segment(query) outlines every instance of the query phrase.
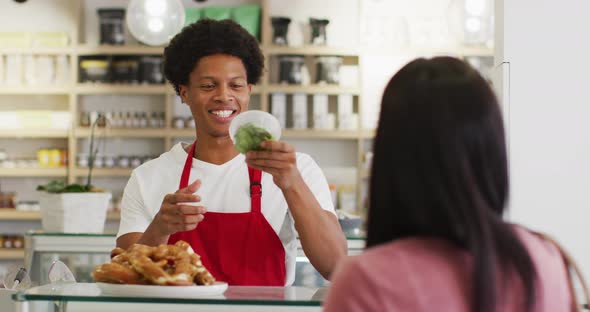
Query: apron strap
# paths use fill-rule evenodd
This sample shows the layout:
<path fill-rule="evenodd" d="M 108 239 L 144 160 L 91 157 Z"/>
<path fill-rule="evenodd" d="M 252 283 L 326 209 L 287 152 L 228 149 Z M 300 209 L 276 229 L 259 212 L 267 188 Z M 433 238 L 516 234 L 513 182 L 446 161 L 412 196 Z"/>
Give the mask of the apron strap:
<path fill-rule="evenodd" d="M 261 212 L 261 202 L 262 188 L 261 181 L 262 171 L 258 170 L 248 167 L 248 171 L 250 184 L 251 211 L 259 213 Z M 179 187 L 181 189 L 188 186 L 195 148 L 196 140 L 191 146 L 185 162 L 185 164 L 181 176 Z"/>
<path fill-rule="evenodd" d="M 249 178 L 250 182 L 251 212 L 261 213 L 261 197 L 262 193 L 261 176 L 262 174 L 261 170 L 257 170 L 250 167 L 248 167 Z"/>
<path fill-rule="evenodd" d="M 180 184 L 179 185 L 179 189 L 181 189 L 188 186 L 189 182 L 190 175 L 193 159 L 193 157 L 195 149 L 196 141 L 191 145 L 189 152 L 185 161 L 185 163 L 181 176 Z"/>

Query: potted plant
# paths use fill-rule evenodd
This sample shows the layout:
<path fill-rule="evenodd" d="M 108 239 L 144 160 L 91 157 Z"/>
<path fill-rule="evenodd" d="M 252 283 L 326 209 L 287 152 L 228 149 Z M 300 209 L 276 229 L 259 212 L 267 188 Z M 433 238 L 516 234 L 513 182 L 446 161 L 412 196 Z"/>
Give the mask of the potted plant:
<path fill-rule="evenodd" d="M 106 213 L 112 194 L 101 189 L 96 188 L 91 184 L 94 161 L 98 152 L 98 147 L 95 148 L 95 129 L 98 122 L 105 117 L 100 113 L 97 118 L 93 123 L 91 129 L 88 163 L 89 168 L 87 177 L 86 184 L 68 184 L 61 181 L 52 181 L 47 184 L 38 186 L 36 190 L 41 191 L 40 201 L 43 229 L 48 232 L 73 233 L 103 233 L 106 217 Z"/>

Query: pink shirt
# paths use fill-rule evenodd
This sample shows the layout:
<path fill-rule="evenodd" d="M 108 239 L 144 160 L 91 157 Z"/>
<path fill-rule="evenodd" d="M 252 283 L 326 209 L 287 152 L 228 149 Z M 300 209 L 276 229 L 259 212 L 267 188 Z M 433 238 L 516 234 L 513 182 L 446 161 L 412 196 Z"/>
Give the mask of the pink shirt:
<path fill-rule="evenodd" d="M 360 255 L 346 259 L 338 265 L 324 304 L 324 311 L 331 312 L 364 311 L 471 311 L 469 303 L 471 296 L 471 257 L 467 252 L 444 240 L 420 238 L 407 238 L 372 248 Z M 534 311 L 571 311 L 572 300 L 564 264 L 557 248 L 521 227 L 515 226 L 516 231 L 529 252 L 537 269 L 537 289 L 536 302 Z M 520 280 L 515 276 L 510 276 L 508 283 L 504 283 L 498 288 L 497 311 L 523 311 L 524 292 Z"/>

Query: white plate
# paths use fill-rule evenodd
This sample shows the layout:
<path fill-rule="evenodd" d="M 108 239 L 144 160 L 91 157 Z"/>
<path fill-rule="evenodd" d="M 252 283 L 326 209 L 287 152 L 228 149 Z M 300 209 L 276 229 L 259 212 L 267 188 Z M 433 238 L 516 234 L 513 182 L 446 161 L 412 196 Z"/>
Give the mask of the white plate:
<path fill-rule="evenodd" d="M 224 282 L 216 282 L 212 285 L 176 286 L 140 285 L 117 284 L 103 283 L 96 283 L 103 295 L 127 296 L 148 297 L 175 298 L 198 298 L 223 294 L 229 285 Z"/>

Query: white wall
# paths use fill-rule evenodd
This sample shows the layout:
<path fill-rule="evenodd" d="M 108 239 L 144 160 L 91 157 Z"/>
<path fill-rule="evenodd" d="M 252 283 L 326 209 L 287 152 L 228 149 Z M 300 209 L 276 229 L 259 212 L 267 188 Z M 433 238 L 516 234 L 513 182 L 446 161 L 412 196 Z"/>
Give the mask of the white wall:
<path fill-rule="evenodd" d="M 0 13 L 0 28 L 2 32 L 25 32 L 56 31 L 65 32 L 72 35 L 72 30 L 76 29 L 75 20 L 75 15 L 74 4 L 78 0 L 55 0 L 53 1 L 27 1 L 26 3 L 20 4 L 13 1 L 2 1 Z"/>
<path fill-rule="evenodd" d="M 498 49 L 496 63 L 510 62 L 509 91 L 504 89 L 505 118 L 509 125 L 511 182 L 510 219 L 556 236 L 572 253 L 590 278 L 590 246 L 587 242 L 590 232 L 590 130 L 590 99 L 588 74 L 590 70 L 590 43 L 587 39 L 590 22 L 586 15 L 590 10 L 590 2 L 577 0 L 550 1 L 546 0 L 505 0 L 497 6 L 504 11 L 497 11 L 501 31 L 496 33 Z"/>

